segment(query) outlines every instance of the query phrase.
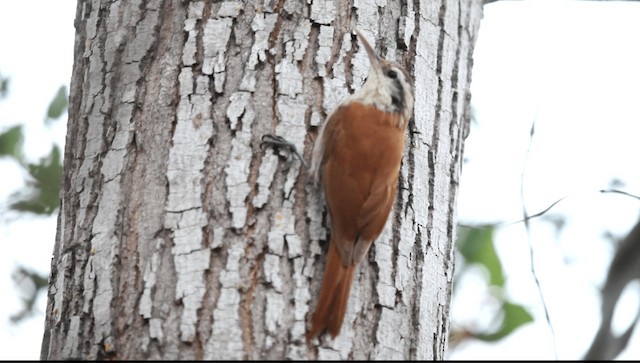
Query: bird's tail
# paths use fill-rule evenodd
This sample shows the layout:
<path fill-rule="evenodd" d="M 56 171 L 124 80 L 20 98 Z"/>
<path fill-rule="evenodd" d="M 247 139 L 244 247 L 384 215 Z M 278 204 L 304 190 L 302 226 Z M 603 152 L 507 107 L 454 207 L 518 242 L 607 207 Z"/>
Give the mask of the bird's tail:
<path fill-rule="evenodd" d="M 336 246 L 334 241 L 330 241 L 324 277 L 317 305 L 311 321 L 311 327 L 306 336 L 307 341 L 311 340 L 325 329 L 335 338 L 339 333 L 342 325 L 348 302 L 355 266 L 353 263 L 348 266 L 342 265 L 342 259 Z"/>

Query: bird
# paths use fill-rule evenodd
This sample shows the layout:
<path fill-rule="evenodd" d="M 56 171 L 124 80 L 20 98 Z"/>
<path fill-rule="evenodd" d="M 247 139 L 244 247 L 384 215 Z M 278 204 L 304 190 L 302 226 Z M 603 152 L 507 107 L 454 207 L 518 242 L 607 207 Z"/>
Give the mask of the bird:
<path fill-rule="evenodd" d="M 413 114 L 413 81 L 408 71 L 398 63 L 381 58 L 359 30 L 354 31 L 366 51 L 370 64 L 368 76 L 362 87 L 342 100 L 328 115 L 317 136 L 312 153 L 311 172 L 312 178 L 322 191 L 329 215 L 330 227 L 330 237 L 323 280 L 317 301 L 306 336 L 307 343 L 326 330 L 333 338 L 339 335 L 345 315 L 355 271 L 384 227 L 396 198 L 399 172 L 403 156 L 406 128 Z"/>

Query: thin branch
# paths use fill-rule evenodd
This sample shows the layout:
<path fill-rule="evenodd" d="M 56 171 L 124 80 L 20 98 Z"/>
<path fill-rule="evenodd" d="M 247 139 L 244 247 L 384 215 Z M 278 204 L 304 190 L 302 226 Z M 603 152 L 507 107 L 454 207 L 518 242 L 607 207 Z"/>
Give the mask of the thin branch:
<path fill-rule="evenodd" d="M 526 216 L 522 219 L 514 221 L 508 222 L 502 222 L 490 223 L 479 225 L 470 225 L 462 223 L 458 224 L 466 228 L 479 229 L 498 228 L 515 224 L 527 222 L 535 218 L 543 216 L 548 212 L 554 207 L 562 201 L 572 196 L 571 194 L 567 194 L 553 202 L 547 207 L 541 211 L 531 215 Z M 605 194 L 606 193 L 619 194 L 635 199 L 640 200 L 640 196 L 631 193 L 616 189 L 602 189 L 593 192 L 601 193 Z"/>
<path fill-rule="evenodd" d="M 548 309 L 542 290 L 541 285 L 536 272 L 534 260 L 533 242 L 531 236 L 531 231 L 529 221 L 530 218 L 526 209 L 524 186 L 524 179 L 528 158 L 529 157 L 535 131 L 536 118 L 535 117 L 531 125 L 530 136 L 521 174 L 521 182 L 520 187 L 522 206 L 523 217 L 529 248 L 531 272 L 535 282 L 543 307 L 546 321 L 550 329 L 553 347 L 554 356 L 557 361 L 558 357 L 555 332 L 552 325 Z"/>

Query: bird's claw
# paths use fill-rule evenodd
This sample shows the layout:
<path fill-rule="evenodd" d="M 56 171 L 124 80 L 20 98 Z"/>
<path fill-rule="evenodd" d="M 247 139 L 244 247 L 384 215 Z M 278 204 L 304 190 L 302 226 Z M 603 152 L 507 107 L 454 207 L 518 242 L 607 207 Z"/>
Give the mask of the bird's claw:
<path fill-rule="evenodd" d="M 304 167 L 308 169 L 308 167 L 303 157 L 299 153 L 295 145 L 287 140 L 281 136 L 269 134 L 264 134 L 262 137 L 262 141 L 260 145 L 261 150 L 265 145 L 270 145 L 277 148 L 283 147 L 287 149 L 291 158 L 292 154 L 293 155 L 298 158 Z"/>

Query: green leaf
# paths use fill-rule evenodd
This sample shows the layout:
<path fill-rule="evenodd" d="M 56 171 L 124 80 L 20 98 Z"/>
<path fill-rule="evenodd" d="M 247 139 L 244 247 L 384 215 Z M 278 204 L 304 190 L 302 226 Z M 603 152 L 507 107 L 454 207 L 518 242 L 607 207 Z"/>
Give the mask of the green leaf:
<path fill-rule="evenodd" d="M 22 126 L 18 125 L 11 128 L 5 132 L 0 134 L 0 156 L 11 156 L 15 158 L 19 161 L 23 160 L 22 159 L 22 149 L 23 137 Z"/>
<path fill-rule="evenodd" d="M 48 123 L 53 120 L 57 119 L 67 110 L 68 104 L 68 97 L 67 93 L 66 86 L 61 86 L 56 94 L 54 98 L 49 106 L 47 113 L 47 118 L 45 122 Z"/>
<path fill-rule="evenodd" d="M 494 227 L 485 227 L 471 228 L 458 226 L 458 238 L 456 243 L 459 251 L 468 264 L 479 264 L 484 266 L 487 270 L 489 274 L 489 284 L 493 286 L 504 286 L 505 279 L 501 264 L 493 244 L 493 239 Z"/>
<path fill-rule="evenodd" d="M 57 146 L 54 146 L 50 155 L 44 158 L 37 164 L 29 164 L 28 169 L 30 174 L 34 180 L 33 185 L 35 192 L 10 205 L 10 208 L 17 211 L 26 211 L 38 214 L 51 214 L 59 207 L 59 193 L 63 168 L 60 159 L 60 152 Z"/>
<path fill-rule="evenodd" d="M 498 317 L 502 319 L 500 326 L 496 332 L 485 334 L 478 334 L 474 337 L 484 341 L 491 342 L 499 340 L 510 334 L 523 325 L 533 321 L 533 317 L 529 313 L 523 306 L 504 301 Z"/>

